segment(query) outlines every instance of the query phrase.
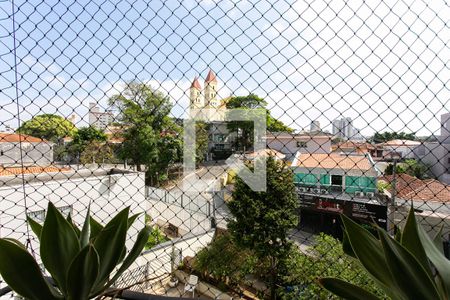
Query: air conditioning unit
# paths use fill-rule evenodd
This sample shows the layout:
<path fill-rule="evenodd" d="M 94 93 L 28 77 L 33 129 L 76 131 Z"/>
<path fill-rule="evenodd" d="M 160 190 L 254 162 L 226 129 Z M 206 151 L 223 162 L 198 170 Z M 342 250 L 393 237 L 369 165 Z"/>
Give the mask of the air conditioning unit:
<path fill-rule="evenodd" d="M 364 197 L 364 193 L 362 192 L 355 192 L 355 196 L 360 197 Z"/>
<path fill-rule="evenodd" d="M 366 195 L 367 196 L 370 198 L 373 198 L 375 196 L 374 192 L 367 192 Z"/>

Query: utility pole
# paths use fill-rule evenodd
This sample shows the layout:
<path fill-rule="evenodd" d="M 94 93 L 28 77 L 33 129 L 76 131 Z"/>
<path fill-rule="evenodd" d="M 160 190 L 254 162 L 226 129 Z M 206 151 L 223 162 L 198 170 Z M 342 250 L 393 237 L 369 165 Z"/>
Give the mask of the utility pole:
<path fill-rule="evenodd" d="M 393 167 L 393 173 L 392 171 L 393 176 L 391 184 L 392 186 L 392 191 L 391 198 L 388 205 L 388 233 L 392 236 L 396 235 L 395 234 L 395 217 L 396 205 L 395 200 L 397 191 L 395 190 L 397 189 L 396 184 L 396 175 L 397 159 L 394 158 Z"/>

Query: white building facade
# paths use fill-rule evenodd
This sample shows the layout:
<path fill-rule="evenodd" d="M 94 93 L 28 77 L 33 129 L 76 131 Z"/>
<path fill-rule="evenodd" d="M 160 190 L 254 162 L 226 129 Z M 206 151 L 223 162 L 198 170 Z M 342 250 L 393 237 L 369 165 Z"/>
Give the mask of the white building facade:
<path fill-rule="evenodd" d="M 424 142 L 414 150 L 415 157 L 430 167 L 431 173 L 440 181 L 446 184 L 450 184 L 450 112 L 445 114 L 441 115 L 441 124 L 440 135 L 437 142 Z"/>

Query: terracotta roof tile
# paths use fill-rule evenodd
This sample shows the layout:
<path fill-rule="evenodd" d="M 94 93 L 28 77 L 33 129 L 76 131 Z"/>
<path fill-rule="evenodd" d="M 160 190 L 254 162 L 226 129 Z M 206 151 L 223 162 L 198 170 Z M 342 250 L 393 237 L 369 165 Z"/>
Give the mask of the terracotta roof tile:
<path fill-rule="evenodd" d="M 321 154 L 315 153 L 313 154 L 300 154 L 297 164 L 298 167 L 302 167 L 310 169 L 315 168 L 331 169 L 336 168 L 344 170 L 354 170 L 367 171 L 372 169 L 373 167 L 367 157 L 363 156 L 357 156 L 333 154 Z"/>
<path fill-rule="evenodd" d="M 198 80 L 198 77 L 195 77 L 191 85 L 191 89 L 193 87 L 197 89 L 201 90 L 201 86 Z"/>
<path fill-rule="evenodd" d="M 40 138 L 35 137 L 23 134 L 9 133 L 0 133 L 0 142 L 20 142 L 18 141 L 25 142 L 46 142 L 46 141 Z"/>
<path fill-rule="evenodd" d="M 450 202 L 450 186 L 446 185 L 435 179 L 421 180 L 415 177 L 405 174 L 396 174 L 396 193 L 397 197 L 407 200 L 435 201 L 440 202 Z M 381 179 L 390 183 L 393 181 L 393 175 L 390 175 L 379 178 Z"/>
<path fill-rule="evenodd" d="M 61 168 L 53 166 L 42 167 L 38 166 L 31 166 L 27 167 L 5 167 L 7 168 L 0 167 L 0 176 L 11 176 L 25 174 L 32 174 L 49 173 L 66 172 L 70 171 L 70 168 Z"/>
<path fill-rule="evenodd" d="M 208 74 L 205 80 L 206 83 L 213 82 L 217 82 L 216 76 L 212 70 L 210 69 Z"/>

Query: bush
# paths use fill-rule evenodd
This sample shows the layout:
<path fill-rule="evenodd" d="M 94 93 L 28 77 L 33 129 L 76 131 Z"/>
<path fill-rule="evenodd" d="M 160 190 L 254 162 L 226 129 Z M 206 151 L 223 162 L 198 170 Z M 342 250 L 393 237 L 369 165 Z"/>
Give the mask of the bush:
<path fill-rule="evenodd" d="M 165 242 L 169 240 L 158 227 L 157 228 L 156 226 L 151 229 L 150 234 L 148 238 L 147 242 L 144 248 L 146 250 L 148 250 L 161 243 Z"/>
<path fill-rule="evenodd" d="M 360 266 L 358 262 L 345 255 L 342 245 L 340 241 L 328 235 L 322 233 L 316 237 L 316 242 L 310 251 L 310 256 L 299 251 L 297 247 L 293 248 L 289 257 L 286 262 L 288 275 L 284 276 L 285 288 L 281 289 L 280 293 L 283 299 L 341 299 L 322 287 L 318 282 L 319 277 L 336 277 L 352 283 L 358 286 L 364 287 L 380 297 L 384 297 L 384 293 L 376 286 L 375 282 L 371 279 L 366 271 Z"/>
<path fill-rule="evenodd" d="M 257 259 L 253 252 L 248 250 L 243 250 L 237 247 L 233 242 L 230 235 L 226 233 L 215 238 L 212 243 L 203 249 L 196 255 L 196 259 L 193 266 L 194 270 L 201 274 L 209 276 L 223 282 L 228 281 L 229 284 L 236 285 L 243 282 L 246 275 L 254 273 L 256 269 Z"/>

